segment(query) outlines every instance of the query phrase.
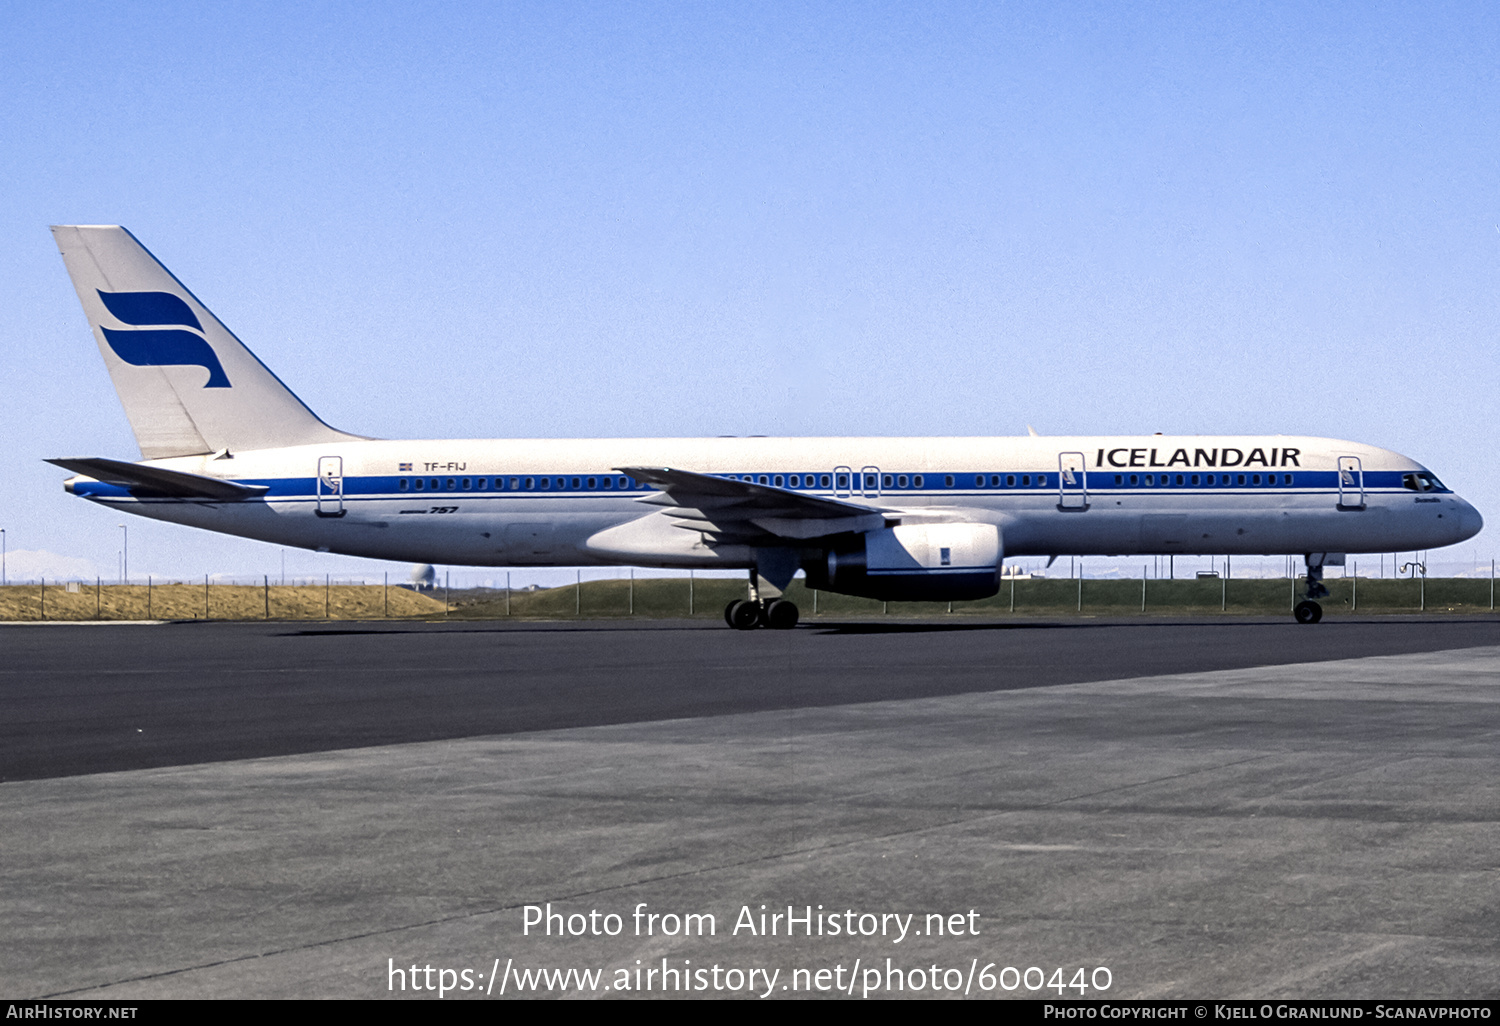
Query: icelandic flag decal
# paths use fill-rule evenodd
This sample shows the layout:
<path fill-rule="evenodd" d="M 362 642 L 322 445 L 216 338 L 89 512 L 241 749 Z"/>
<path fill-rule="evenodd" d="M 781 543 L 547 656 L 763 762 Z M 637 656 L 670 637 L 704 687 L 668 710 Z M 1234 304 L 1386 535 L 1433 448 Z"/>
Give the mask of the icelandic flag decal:
<path fill-rule="evenodd" d="M 100 326 L 106 341 L 119 358 L 134 366 L 201 366 L 210 373 L 205 388 L 229 388 L 231 384 L 211 346 L 201 333 L 203 329 L 195 314 L 180 297 L 165 292 L 133 292 L 111 293 L 96 290 L 109 313 L 122 323 L 147 330 L 123 330 Z"/>
<path fill-rule="evenodd" d="M 410 472 L 412 469 L 412 463 L 399 463 L 399 471 L 404 472 Z"/>

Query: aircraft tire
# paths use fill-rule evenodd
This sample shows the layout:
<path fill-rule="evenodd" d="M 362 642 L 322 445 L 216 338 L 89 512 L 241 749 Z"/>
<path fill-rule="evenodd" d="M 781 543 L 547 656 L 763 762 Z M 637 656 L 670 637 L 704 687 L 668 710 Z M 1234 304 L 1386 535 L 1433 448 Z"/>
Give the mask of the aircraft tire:
<path fill-rule="evenodd" d="M 1316 624 L 1322 619 L 1322 608 L 1317 602 L 1309 601 L 1302 601 L 1294 609 L 1294 616 L 1299 624 Z"/>
<path fill-rule="evenodd" d="M 752 630 L 759 626 L 761 622 L 762 611 L 759 603 L 747 600 L 740 600 L 732 605 L 729 617 L 731 627 L 740 630 Z"/>
<path fill-rule="evenodd" d="M 734 627 L 734 623 L 733 614 L 736 606 L 746 600 L 733 600 L 726 605 L 724 612 L 724 618 L 727 626 Z"/>
<path fill-rule="evenodd" d="M 799 619 L 799 610 L 793 602 L 785 599 L 778 599 L 771 602 L 765 609 L 763 617 L 766 626 L 773 629 L 786 630 L 795 628 Z"/>

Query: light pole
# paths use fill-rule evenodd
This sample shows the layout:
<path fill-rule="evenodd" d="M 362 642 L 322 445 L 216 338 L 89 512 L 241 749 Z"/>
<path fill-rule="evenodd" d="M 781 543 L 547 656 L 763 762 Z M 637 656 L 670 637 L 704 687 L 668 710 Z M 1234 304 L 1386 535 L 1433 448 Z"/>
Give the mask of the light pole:
<path fill-rule="evenodd" d="M 121 584 L 128 584 L 128 527 L 124 524 L 118 525 L 122 531 L 122 567 L 121 571 L 122 577 Z"/>

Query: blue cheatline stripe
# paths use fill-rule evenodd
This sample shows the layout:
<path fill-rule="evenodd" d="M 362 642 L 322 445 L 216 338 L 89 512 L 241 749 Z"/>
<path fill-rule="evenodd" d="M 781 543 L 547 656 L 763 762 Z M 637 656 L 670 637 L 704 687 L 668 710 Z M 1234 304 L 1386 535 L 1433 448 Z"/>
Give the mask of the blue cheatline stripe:
<path fill-rule="evenodd" d="M 535 473 L 522 475 L 346 476 L 340 480 L 344 496 L 384 496 L 417 498 L 424 495 L 509 497 L 575 494 L 639 496 L 656 488 L 620 475 Z M 1067 486 L 1064 491 L 1110 492 L 1118 494 L 1193 493 L 1256 494 L 1271 490 L 1286 494 L 1308 494 L 1340 491 L 1338 471 L 1302 471 L 1261 473 L 1262 484 L 1253 484 L 1255 473 L 1226 472 L 1178 474 L 1117 473 L 1110 471 L 1089 471 L 1079 487 Z M 894 482 L 867 490 L 881 495 L 922 494 L 1047 496 L 1058 492 L 1057 474 L 1011 472 L 946 474 L 925 472 L 921 474 L 881 474 Z M 267 486 L 266 499 L 308 497 L 316 494 L 318 478 L 310 477 L 233 479 L 242 484 Z M 1404 471 L 1366 471 L 1363 488 L 1366 493 L 1422 494 L 1403 487 Z M 815 486 L 782 484 L 787 491 L 865 497 L 866 488 L 823 486 L 820 481 Z M 817 480 L 820 475 L 724 474 L 723 479 L 760 483 L 759 478 Z M 1345 485 L 1344 493 L 1358 492 L 1358 488 Z M 91 493 L 108 494 L 89 484 Z M 611 488 L 602 487 L 605 479 L 612 481 Z M 1029 476 L 1032 484 L 1021 484 Z M 115 492 L 128 495 L 122 487 Z"/>

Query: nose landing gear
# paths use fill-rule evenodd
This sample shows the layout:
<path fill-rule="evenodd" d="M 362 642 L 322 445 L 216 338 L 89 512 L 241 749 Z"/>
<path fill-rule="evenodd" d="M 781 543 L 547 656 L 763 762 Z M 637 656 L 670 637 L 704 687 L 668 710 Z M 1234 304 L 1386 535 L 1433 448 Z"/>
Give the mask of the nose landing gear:
<path fill-rule="evenodd" d="M 1306 600 L 1297 604 L 1294 609 L 1294 616 L 1299 624 L 1313 624 L 1321 621 L 1322 611 L 1321 605 L 1314 601 Z"/>
<path fill-rule="evenodd" d="M 1316 624 L 1321 620 L 1323 611 L 1316 599 L 1328 596 L 1329 592 L 1322 582 L 1324 569 L 1322 561 L 1314 563 L 1312 556 L 1307 558 L 1306 599 L 1297 603 L 1293 610 L 1296 621 L 1300 624 Z"/>

